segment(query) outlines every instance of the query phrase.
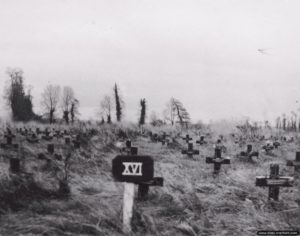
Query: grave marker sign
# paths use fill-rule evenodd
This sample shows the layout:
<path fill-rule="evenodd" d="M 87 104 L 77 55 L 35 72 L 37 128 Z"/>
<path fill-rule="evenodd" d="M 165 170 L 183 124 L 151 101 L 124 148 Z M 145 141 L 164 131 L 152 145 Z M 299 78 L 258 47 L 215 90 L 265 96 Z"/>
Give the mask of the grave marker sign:
<path fill-rule="evenodd" d="M 123 182 L 133 183 L 137 184 L 150 181 L 153 180 L 154 170 L 154 164 L 153 160 L 150 156 L 128 155 L 117 155 L 113 160 L 112 164 L 113 168 L 112 169 L 113 175 L 116 180 L 116 181 Z"/>

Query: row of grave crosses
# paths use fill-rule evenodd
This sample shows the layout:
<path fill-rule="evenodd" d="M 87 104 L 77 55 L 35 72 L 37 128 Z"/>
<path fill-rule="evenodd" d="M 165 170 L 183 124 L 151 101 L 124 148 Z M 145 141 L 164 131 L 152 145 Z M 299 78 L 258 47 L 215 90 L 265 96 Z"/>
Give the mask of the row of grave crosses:
<path fill-rule="evenodd" d="M 82 136 L 78 135 L 72 137 L 68 131 L 67 130 L 63 130 L 63 131 L 53 129 L 51 132 L 47 128 L 43 131 L 42 131 L 38 128 L 37 127 L 35 132 L 31 128 L 27 129 L 18 128 L 16 133 L 26 137 L 26 140 L 30 143 L 37 143 L 41 140 L 40 139 L 48 141 L 52 141 L 54 137 L 59 138 L 64 138 L 65 140 L 65 144 L 69 145 L 72 141 L 74 148 L 80 148 L 81 144 L 81 137 Z M 13 144 L 13 139 L 16 138 L 16 135 L 12 133 L 11 129 L 7 128 L 6 133 L 5 131 L 4 138 L 6 139 L 6 143 L 2 143 L 1 142 L 0 147 L 5 149 L 9 148 L 13 148 L 17 149 L 18 148 L 18 144 Z"/>

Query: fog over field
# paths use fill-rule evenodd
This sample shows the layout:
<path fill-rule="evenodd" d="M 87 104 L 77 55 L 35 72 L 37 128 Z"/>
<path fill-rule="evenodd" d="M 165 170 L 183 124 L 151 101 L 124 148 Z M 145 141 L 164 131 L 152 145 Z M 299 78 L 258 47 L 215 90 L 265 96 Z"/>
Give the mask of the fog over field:
<path fill-rule="evenodd" d="M 249 116 L 254 119 L 274 121 L 276 117 L 284 112 L 289 113 L 298 108 L 300 67 L 300 32 L 299 1 L 261 0 L 243 1 L 239 0 L 231 1 L 183 1 L 167 0 L 163 1 L 121 0 L 103 1 L 55 0 L 49 1 L 29 0 L 25 1 L 7 0 L 0 0 L 0 88 L 2 94 L 4 82 L 8 77 L 5 73 L 7 67 L 19 67 L 23 69 L 26 85 L 32 85 L 35 111 L 40 111 L 40 99 L 42 91 L 48 83 L 72 86 L 80 103 L 81 118 L 95 118 L 101 98 L 106 94 L 112 94 L 113 83 L 118 83 L 126 104 L 126 119 L 137 121 L 139 98 L 146 98 L 149 110 L 160 113 L 171 96 L 181 100 L 189 112 L 193 121 L 202 120 L 206 121 L 224 118 Z"/>

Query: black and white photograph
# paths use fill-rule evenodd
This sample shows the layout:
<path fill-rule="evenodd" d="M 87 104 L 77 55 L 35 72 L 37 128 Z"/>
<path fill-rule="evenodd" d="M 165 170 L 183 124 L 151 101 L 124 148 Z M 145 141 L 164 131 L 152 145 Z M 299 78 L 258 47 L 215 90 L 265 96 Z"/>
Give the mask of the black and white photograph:
<path fill-rule="evenodd" d="M 221 236 L 300 236 L 300 0 L 0 0 L 0 236 Z"/>

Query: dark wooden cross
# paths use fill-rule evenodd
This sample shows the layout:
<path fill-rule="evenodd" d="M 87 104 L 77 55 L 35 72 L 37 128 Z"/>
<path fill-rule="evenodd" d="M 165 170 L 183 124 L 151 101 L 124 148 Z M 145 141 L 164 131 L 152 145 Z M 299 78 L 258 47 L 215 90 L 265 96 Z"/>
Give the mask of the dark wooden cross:
<path fill-rule="evenodd" d="M 252 146 L 253 145 L 249 144 L 248 143 L 246 152 L 242 151 L 240 154 L 241 157 L 246 157 L 249 159 L 247 160 L 252 160 L 252 157 L 258 157 L 259 155 L 260 154 L 256 151 L 252 151 Z"/>
<path fill-rule="evenodd" d="M 189 137 L 188 133 L 184 138 L 181 138 L 187 142 L 185 143 L 189 143 L 189 141 L 193 140 L 191 139 L 193 138 Z"/>
<path fill-rule="evenodd" d="M 204 136 L 200 136 L 200 140 L 197 140 L 196 143 L 200 145 L 202 145 L 206 143 L 205 139 L 204 141 Z"/>
<path fill-rule="evenodd" d="M 138 199 L 142 200 L 146 200 L 148 196 L 149 191 L 149 187 L 152 186 L 163 186 L 163 178 L 161 177 L 153 177 L 152 179 L 146 182 L 139 182 L 138 185 Z M 132 155 L 137 155 L 138 149 L 137 147 L 135 153 L 132 153 Z"/>
<path fill-rule="evenodd" d="M 6 143 L 2 143 L 1 142 L 0 147 L 4 149 L 10 148 L 14 148 L 16 149 L 18 148 L 18 144 L 14 144 L 12 143 L 13 139 L 13 138 L 17 137 L 15 135 L 11 133 L 11 131 L 8 132 L 8 133 L 4 135 L 5 139 L 6 139 Z"/>
<path fill-rule="evenodd" d="M 230 159 L 228 158 L 223 158 L 221 155 L 222 149 L 217 147 L 216 149 L 215 147 L 215 153 L 214 157 L 206 157 L 206 163 L 209 164 L 214 164 L 214 169 L 213 173 L 214 175 L 218 175 L 220 171 L 222 165 L 225 164 L 230 164 Z"/>
<path fill-rule="evenodd" d="M 199 150 L 194 150 L 193 147 L 193 143 L 188 143 L 188 149 L 184 150 L 182 150 L 182 154 L 187 154 L 189 158 L 190 157 L 193 158 L 193 155 L 199 155 Z"/>
<path fill-rule="evenodd" d="M 295 172 L 300 173 L 300 152 L 298 152 L 300 151 L 296 152 L 296 157 L 294 161 L 290 160 L 287 161 L 287 166 L 293 166 L 295 171 Z"/>
<path fill-rule="evenodd" d="M 293 177 L 289 177 L 279 176 L 279 165 L 277 164 L 271 164 L 270 167 L 270 175 L 268 176 L 257 176 L 256 179 L 256 186 L 263 187 L 269 187 L 269 191 L 268 198 L 269 200 L 273 199 L 274 201 L 278 201 L 279 199 L 279 191 L 280 187 L 293 187 L 293 183 L 294 181 Z"/>

